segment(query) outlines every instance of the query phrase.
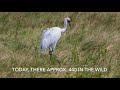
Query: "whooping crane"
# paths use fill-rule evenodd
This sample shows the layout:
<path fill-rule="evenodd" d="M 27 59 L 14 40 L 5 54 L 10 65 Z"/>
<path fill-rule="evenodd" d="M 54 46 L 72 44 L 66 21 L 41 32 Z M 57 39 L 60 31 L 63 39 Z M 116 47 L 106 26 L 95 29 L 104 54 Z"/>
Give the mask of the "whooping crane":
<path fill-rule="evenodd" d="M 67 24 L 68 22 L 71 28 L 70 20 L 71 22 L 71 19 L 67 17 L 67 18 L 64 19 L 64 28 L 56 27 L 48 28 L 45 30 L 44 31 L 43 29 L 42 36 L 40 44 L 41 51 L 42 55 L 46 50 L 47 48 L 49 49 L 50 61 L 52 57 L 52 53 L 55 48 L 57 43 L 61 36 L 61 33 L 65 32 L 67 28 Z"/>

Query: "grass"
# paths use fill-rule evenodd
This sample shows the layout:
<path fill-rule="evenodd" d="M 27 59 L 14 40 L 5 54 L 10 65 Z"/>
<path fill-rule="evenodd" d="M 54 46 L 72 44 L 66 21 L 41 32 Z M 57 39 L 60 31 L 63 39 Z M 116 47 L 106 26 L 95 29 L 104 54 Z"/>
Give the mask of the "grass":
<path fill-rule="evenodd" d="M 7 78 L 13 77 L 14 78 L 34 78 L 32 77 L 39 78 L 55 78 L 53 77 L 61 78 L 59 77 L 68 78 L 119 78 L 120 76 L 120 21 L 120 13 L 118 12 L 1 12 L 0 15 L 0 77 L 2 78 L 6 77 Z M 73 20 L 71 21 L 72 29 L 68 27 L 67 31 L 63 33 L 53 53 L 53 61 L 49 61 L 49 56 L 48 54 L 44 56 L 40 54 L 40 45 L 39 47 L 41 36 L 42 31 L 43 29 L 55 26 L 63 27 L 63 20 L 65 17 L 69 17 Z M 85 71 L 81 72 L 30 72 L 16 72 L 12 71 L 12 68 L 17 68 L 15 67 L 26 68 L 32 68 L 30 67 L 37 68 L 91 68 L 106 68 L 109 70 L 106 72 L 90 72 Z M 61 66 L 55 61 L 58 60 L 61 62 Z"/>

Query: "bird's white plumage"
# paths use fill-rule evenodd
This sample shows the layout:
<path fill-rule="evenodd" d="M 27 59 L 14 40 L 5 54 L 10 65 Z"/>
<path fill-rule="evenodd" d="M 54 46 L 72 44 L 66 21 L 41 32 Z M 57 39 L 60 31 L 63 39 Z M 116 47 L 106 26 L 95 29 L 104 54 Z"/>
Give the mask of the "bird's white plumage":
<path fill-rule="evenodd" d="M 41 47 L 42 51 L 44 51 L 47 49 L 45 48 L 49 48 L 52 52 L 52 48 L 54 51 L 54 49 L 56 45 L 56 44 L 60 38 L 61 36 L 61 30 L 59 29 L 62 29 L 58 27 L 55 27 L 51 28 L 49 30 L 45 31 L 44 30 L 42 34 Z"/>
<path fill-rule="evenodd" d="M 64 28 L 56 27 L 48 28 L 45 30 L 43 30 L 42 35 L 41 42 L 40 43 L 40 47 L 42 51 L 42 53 L 45 52 L 45 51 L 48 47 L 50 51 L 53 51 L 55 48 L 57 43 L 61 36 L 61 33 L 65 31 L 67 28 L 67 22 L 70 21 L 70 18 L 65 18 L 64 21 Z"/>

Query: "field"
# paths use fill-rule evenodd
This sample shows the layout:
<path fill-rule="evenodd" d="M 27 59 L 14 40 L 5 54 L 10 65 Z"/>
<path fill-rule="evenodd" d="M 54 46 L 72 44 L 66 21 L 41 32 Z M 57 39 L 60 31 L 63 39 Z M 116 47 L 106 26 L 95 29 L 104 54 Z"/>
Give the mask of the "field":
<path fill-rule="evenodd" d="M 118 12 L 0 12 L 0 77 L 3 78 L 58 78 L 119 78 L 120 76 L 120 13 Z M 40 49 L 40 43 L 42 31 L 47 28 L 54 27 L 52 26 L 57 26 L 62 28 L 64 26 L 63 21 L 65 17 L 69 17 L 72 19 L 71 24 L 71 29 L 68 25 L 66 32 L 62 33 L 62 35 L 53 53 L 53 60 L 51 61 L 50 62 L 48 50 L 46 55 L 42 55 Z M 20 71 L 22 72 L 17 71 L 13 71 L 13 68 L 90 68 L 107 68 L 107 72 L 97 71 L 99 72 L 93 71 L 83 71 L 77 72 L 79 71 L 65 72 L 55 72 L 51 71 L 47 72 L 30 72 Z M 55 60 L 59 60 L 61 64 L 59 65 Z"/>

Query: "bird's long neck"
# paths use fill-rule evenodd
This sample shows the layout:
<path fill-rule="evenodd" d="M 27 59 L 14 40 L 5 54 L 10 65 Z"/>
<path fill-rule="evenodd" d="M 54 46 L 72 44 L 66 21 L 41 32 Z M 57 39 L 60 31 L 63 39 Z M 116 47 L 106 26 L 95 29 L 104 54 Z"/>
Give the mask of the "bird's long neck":
<path fill-rule="evenodd" d="M 64 27 L 61 31 L 61 32 L 65 32 L 67 28 L 67 21 L 68 20 L 64 19 Z"/>

